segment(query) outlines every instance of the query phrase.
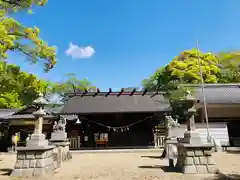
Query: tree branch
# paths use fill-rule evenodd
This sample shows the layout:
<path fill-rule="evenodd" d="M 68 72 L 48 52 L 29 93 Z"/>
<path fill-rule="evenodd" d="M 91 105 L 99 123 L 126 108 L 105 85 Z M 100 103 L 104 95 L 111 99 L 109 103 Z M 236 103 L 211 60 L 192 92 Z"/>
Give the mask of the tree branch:
<path fill-rule="evenodd" d="M 20 4 L 20 0 L 1 0 L 1 1 L 10 5 L 18 6 L 22 6 Z"/>
<path fill-rule="evenodd" d="M 16 36 L 23 37 L 27 38 L 28 37 L 24 34 L 19 33 L 15 32 L 13 33 L 11 32 L 6 35 L 12 35 Z"/>

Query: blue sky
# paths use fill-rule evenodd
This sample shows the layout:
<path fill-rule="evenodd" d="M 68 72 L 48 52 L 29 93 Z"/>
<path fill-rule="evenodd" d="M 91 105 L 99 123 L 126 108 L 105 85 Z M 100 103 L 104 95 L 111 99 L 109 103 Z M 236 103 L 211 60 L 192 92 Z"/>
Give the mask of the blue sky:
<path fill-rule="evenodd" d="M 203 0 L 199 1 L 183 0 L 121 0 L 117 1 L 109 0 L 71 0 L 65 1 L 49 0 L 45 7 L 34 9 L 34 13 L 31 16 L 24 13 L 17 14 L 16 18 L 27 26 L 36 26 L 40 28 L 41 32 L 41 38 L 45 40 L 51 45 L 56 45 L 58 50 L 57 59 L 58 59 L 56 67 L 47 74 L 42 71 L 43 68 L 39 65 L 32 65 L 25 62 L 21 56 L 10 56 L 10 61 L 20 65 L 23 70 L 33 73 L 42 78 L 46 78 L 53 81 L 61 81 L 65 79 L 64 74 L 74 72 L 79 79 L 86 78 L 99 88 L 105 90 L 110 87 L 116 89 L 123 87 L 131 87 L 140 86 L 141 80 L 154 72 L 157 68 L 166 64 L 175 56 L 184 50 L 190 49 L 195 47 L 196 40 L 199 40 L 200 49 L 203 51 L 217 52 L 221 50 L 235 50 L 240 49 L 240 0 Z"/>

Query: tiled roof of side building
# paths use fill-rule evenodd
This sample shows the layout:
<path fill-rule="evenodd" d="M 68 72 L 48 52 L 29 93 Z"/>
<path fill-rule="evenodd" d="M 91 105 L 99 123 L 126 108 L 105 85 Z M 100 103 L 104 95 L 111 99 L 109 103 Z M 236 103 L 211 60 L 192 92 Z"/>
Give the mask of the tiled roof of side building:
<path fill-rule="evenodd" d="M 20 109 L 0 109 L 0 118 L 2 118 L 9 115 L 13 114 L 19 110 Z"/>
<path fill-rule="evenodd" d="M 204 90 L 206 98 L 207 103 L 212 104 L 240 104 L 240 84 L 207 84 L 204 86 Z M 201 85 L 185 85 L 191 87 L 194 89 L 193 92 L 196 97 L 200 102 L 200 103 L 203 102 L 203 96 L 202 89 Z"/>

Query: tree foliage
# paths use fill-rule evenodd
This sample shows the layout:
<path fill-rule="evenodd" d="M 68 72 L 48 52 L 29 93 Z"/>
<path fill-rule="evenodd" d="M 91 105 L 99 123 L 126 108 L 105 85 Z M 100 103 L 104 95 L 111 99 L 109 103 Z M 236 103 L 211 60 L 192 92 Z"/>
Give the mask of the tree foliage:
<path fill-rule="evenodd" d="M 52 93 L 60 95 L 59 96 L 59 98 L 64 100 L 66 92 L 67 93 L 79 92 L 81 91 L 88 90 L 89 92 L 92 91 L 92 92 L 96 91 L 96 86 L 93 86 L 91 82 L 90 82 L 85 78 L 80 80 L 76 78 L 76 74 L 74 73 L 69 73 L 65 75 L 67 79 L 65 81 L 58 83 L 52 83 L 51 85 Z"/>
<path fill-rule="evenodd" d="M 0 108 L 20 108 L 27 105 L 31 104 L 38 96 L 40 92 L 44 94 L 46 99 L 48 99 L 50 104 L 49 106 L 55 105 L 60 102 L 61 98 L 64 98 L 64 93 L 75 92 L 87 89 L 89 91 L 93 91 L 97 88 L 91 84 L 87 79 L 78 80 L 73 73 L 66 74 L 67 78 L 66 81 L 59 83 L 52 82 L 41 79 L 39 79 L 34 75 L 21 71 L 19 66 L 12 64 L 8 64 L 4 61 L 0 61 Z"/>
<path fill-rule="evenodd" d="M 0 108 L 18 108 L 31 103 L 38 96 L 40 92 L 45 92 L 48 87 L 48 85 L 46 81 L 37 79 L 37 77 L 31 74 L 25 73 L 27 72 L 22 72 L 18 66 L 10 64 L 8 64 L 2 61 L 0 61 Z"/>
<path fill-rule="evenodd" d="M 34 6 L 43 6 L 48 0 L 0 0 L 0 60 L 6 59 L 8 56 L 8 52 L 11 51 L 18 52 L 28 57 L 31 62 L 35 63 L 39 61 L 43 62 L 45 66 L 44 70 L 47 71 L 51 69 L 56 63 L 56 51 L 55 47 L 51 47 L 45 42 L 39 38 L 40 30 L 36 27 L 26 27 L 22 24 L 11 17 L 12 13 L 15 13 L 19 11 L 26 11 L 31 12 L 31 8 Z"/>
<path fill-rule="evenodd" d="M 239 64 L 240 60 L 240 53 L 238 52 L 219 52 L 217 56 L 220 62 L 220 67 L 221 71 L 218 83 L 239 83 L 240 81 L 240 68 Z"/>
<path fill-rule="evenodd" d="M 172 59 L 169 64 L 164 67 L 161 67 L 155 71 L 152 75 L 142 81 L 142 87 L 150 89 L 158 89 L 162 86 L 174 84 L 196 84 L 200 83 L 200 69 L 198 61 L 198 54 L 202 70 L 204 83 L 231 83 L 240 82 L 239 64 L 240 62 L 240 53 L 236 52 L 222 52 L 217 54 L 209 53 L 203 53 L 199 52 L 195 49 L 185 51 L 181 53 L 177 56 Z"/>

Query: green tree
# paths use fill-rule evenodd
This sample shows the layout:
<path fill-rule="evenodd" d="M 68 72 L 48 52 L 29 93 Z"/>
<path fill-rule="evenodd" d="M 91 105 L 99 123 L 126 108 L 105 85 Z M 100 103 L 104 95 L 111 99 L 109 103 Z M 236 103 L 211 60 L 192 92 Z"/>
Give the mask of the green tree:
<path fill-rule="evenodd" d="M 221 70 L 220 76 L 218 82 L 221 83 L 239 83 L 240 81 L 240 65 L 239 67 L 240 63 L 240 53 L 238 52 L 221 52 L 217 54 L 217 56 L 219 60 L 219 66 Z"/>
<path fill-rule="evenodd" d="M 199 54 L 203 75 L 204 83 L 233 83 L 240 82 L 240 74 L 239 70 L 240 58 L 240 52 L 221 52 L 217 54 L 209 53 L 203 53 L 199 52 L 195 49 L 190 50 L 182 52 L 177 56 L 172 59 L 169 64 L 164 67 L 160 68 L 147 78 L 142 81 L 142 87 L 150 89 L 159 89 L 159 85 L 171 84 L 174 82 L 178 84 L 194 84 L 201 83 L 199 69 L 198 56 Z"/>
<path fill-rule="evenodd" d="M 65 98 L 65 94 L 67 93 L 71 93 L 76 92 L 87 90 L 92 92 L 96 91 L 96 86 L 93 86 L 91 82 L 90 82 L 86 79 L 85 78 L 80 80 L 76 78 L 76 77 L 75 73 L 69 73 L 65 75 L 67 78 L 66 80 L 60 83 L 52 83 L 52 93 L 54 94 L 58 94 L 60 98 L 60 99 Z"/>
<path fill-rule="evenodd" d="M 10 64 L 8 64 L 2 61 L 0 61 L 0 108 L 17 108 L 21 107 L 25 105 L 31 104 L 34 99 L 38 96 L 40 92 L 44 92 L 48 88 L 48 84 L 44 80 L 40 80 L 35 76 L 31 74 L 25 73 L 27 72 L 22 72 L 18 66 Z"/>
<path fill-rule="evenodd" d="M 179 55 L 173 58 L 173 59 L 165 68 L 165 73 L 169 76 L 170 76 L 171 80 L 177 80 L 183 83 L 192 83 L 190 84 L 200 83 L 200 76 L 199 69 L 198 56 L 199 56 L 202 69 L 203 77 L 205 83 L 217 83 L 218 79 L 219 74 L 220 75 L 219 60 L 214 54 L 210 53 L 203 53 L 199 52 L 195 49 L 191 49 L 193 50 L 183 52 Z"/>
<path fill-rule="evenodd" d="M 12 14 L 21 11 L 27 11 L 31 14 L 31 8 L 34 6 L 43 6 L 48 0 L 0 0 L 0 60 L 6 59 L 8 56 L 8 52 L 11 51 L 18 52 L 28 57 L 28 58 L 33 64 L 39 61 L 44 63 L 45 67 L 44 70 L 47 71 L 51 69 L 56 63 L 56 51 L 55 47 L 51 47 L 45 42 L 39 38 L 40 30 L 36 27 L 26 27 L 11 17 Z"/>

